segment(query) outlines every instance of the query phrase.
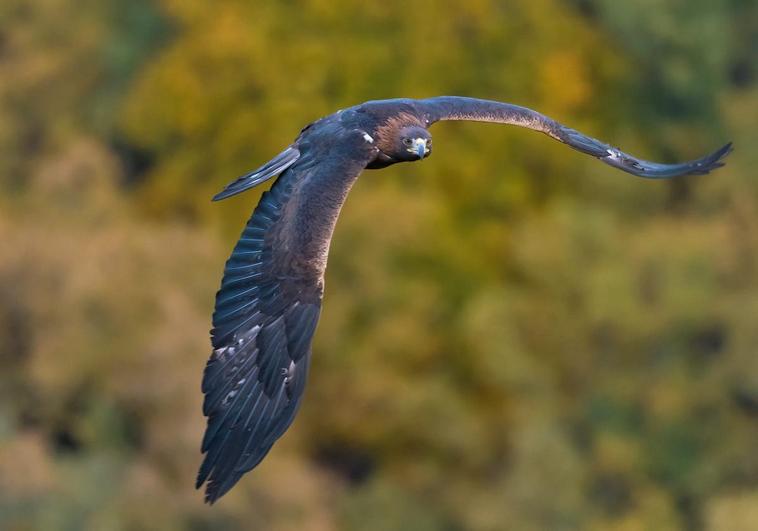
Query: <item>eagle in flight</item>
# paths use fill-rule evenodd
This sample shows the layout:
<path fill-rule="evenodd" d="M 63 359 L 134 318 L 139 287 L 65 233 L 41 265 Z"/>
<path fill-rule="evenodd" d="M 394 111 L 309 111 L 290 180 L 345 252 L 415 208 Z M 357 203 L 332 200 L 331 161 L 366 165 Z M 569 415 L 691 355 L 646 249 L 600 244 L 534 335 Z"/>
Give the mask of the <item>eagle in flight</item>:
<path fill-rule="evenodd" d="M 238 482 L 242 475 L 257 466 L 292 423 L 303 395 L 311 353 L 311 343 L 320 314 L 328 252 L 335 223 L 348 193 L 361 171 L 424 159 L 431 154 L 432 140 L 428 127 L 440 120 L 465 120 L 511 124 L 539 131 L 558 141 L 621 170 L 644 178 L 659 179 L 690 174 L 704 174 L 721 166 L 731 147 L 731 143 L 698 160 L 677 164 L 663 164 L 641 160 L 522 106 L 465 97 L 444 96 L 426 99 L 393 99 L 367 102 L 326 116 L 305 127 L 291 145 L 258 169 L 240 177 L 212 199 L 219 200 L 235 195 L 278 175 L 271 189 L 263 194 L 225 266 L 222 284 L 216 296 L 211 335 L 213 350 L 202 377 L 203 413 L 209 419 L 202 443 L 204 458 L 197 477 L 197 488 L 207 482 L 205 500 L 212 504 Z"/>

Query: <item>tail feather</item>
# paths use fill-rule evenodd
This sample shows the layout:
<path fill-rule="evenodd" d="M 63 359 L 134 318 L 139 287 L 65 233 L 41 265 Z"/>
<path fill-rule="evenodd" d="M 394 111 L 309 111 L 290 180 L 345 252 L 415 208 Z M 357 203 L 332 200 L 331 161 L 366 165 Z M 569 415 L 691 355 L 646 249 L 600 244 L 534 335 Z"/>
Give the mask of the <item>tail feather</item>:
<path fill-rule="evenodd" d="M 228 185 L 211 199 L 215 201 L 224 199 L 240 193 L 261 183 L 283 172 L 297 161 L 300 155 L 299 151 L 295 146 L 290 146 L 281 153 L 259 168 L 240 177 Z"/>

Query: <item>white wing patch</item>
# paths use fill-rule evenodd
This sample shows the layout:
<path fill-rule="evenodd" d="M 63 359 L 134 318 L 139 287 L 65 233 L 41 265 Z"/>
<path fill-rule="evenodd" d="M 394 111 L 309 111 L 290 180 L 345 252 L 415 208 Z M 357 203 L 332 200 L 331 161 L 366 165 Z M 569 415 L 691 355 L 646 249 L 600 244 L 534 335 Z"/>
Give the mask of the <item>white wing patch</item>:
<path fill-rule="evenodd" d="M 368 133 L 364 132 L 363 133 L 363 137 L 365 141 L 369 143 L 373 143 L 374 141 L 373 137 L 371 137 Z"/>

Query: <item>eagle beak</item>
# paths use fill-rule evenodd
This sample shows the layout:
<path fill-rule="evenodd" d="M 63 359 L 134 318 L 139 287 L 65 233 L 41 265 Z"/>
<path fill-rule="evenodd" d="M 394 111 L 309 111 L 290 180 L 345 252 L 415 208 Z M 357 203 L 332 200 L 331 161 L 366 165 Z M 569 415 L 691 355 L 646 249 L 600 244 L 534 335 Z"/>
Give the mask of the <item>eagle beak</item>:
<path fill-rule="evenodd" d="M 426 139 L 420 138 L 416 138 L 415 141 L 414 149 L 419 159 L 423 159 L 427 151 L 427 143 Z"/>

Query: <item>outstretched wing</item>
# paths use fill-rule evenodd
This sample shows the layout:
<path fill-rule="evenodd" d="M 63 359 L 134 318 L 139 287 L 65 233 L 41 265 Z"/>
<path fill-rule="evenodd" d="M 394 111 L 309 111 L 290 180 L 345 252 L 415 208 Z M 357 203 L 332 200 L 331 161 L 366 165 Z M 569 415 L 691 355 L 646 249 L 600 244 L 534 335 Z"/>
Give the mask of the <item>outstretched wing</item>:
<path fill-rule="evenodd" d="M 294 418 L 304 386 L 308 368 L 310 344 L 320 312 L 321 286 L 316 282 L 279 280 L 271 266 L 278 251 L 267 236 L 280 221 L 283 207 L 291 197 L 295 172 L 283 174 L 270 190 L 264 193 L 226 265 L 213 316 L 212 345 L 214 349 L 205 369 L 202 385 L 204 394 L 203 413 L 209 418 L 202 444 L 202 452 L 206 454 L 197 477 L 198 488 L 207 480 L 206 501 L 212 503 L 231 488 L 245 472 L 258 464 Z"/>
<path fill-rule="evenodd" d="M 423 113 L 430 124 L 442 120 L 468 120 L 511 124 L 539 131 L 584 153 L 591 155 L 612 166 L 637 176 L 654 179 L 666 178 L 690 174 L 704 174 L 725 164 L 721 161 L 731 150 L 731 142 L 710 154 L 697 160 L 676 164 L 663 164 L 638 159 L 602 142 L 563 125 L 546 116 L 525 107 L 493 101 L 473 98 L 450 96 L 442 96 L 417 101 L 417 109 Z"/>
<path fill-rule="evenodd" d="M 264 193 L 226 265 L 213 316 L 212 343 L 213 351 L 205 369 L 202 386 L 205 396 L 203 411 L 209 422 L 201 445 L 205 457 L 199 471 L 196 484 L 198 488 L 207 481 L 206 501 L 212 503 L 229 490 L 243 474 L 257 465 L 293 421 L 303 393 L 308 369 L 311 341 L 319 318 L 328 245 L 339 210 L 352 184 L 371 155 L 360 146 L 366 142 L 357 135 L 357 149 L 343 140 L 325 151 L 303 156 L 280 176 L 270 190 Z"/>

